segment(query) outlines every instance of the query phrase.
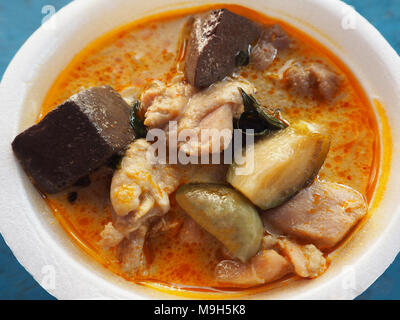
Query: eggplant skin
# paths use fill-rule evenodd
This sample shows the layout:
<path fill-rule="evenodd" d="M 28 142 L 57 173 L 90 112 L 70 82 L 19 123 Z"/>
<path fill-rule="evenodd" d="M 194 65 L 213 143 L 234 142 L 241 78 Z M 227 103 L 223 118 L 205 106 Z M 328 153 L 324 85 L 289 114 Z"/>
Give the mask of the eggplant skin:
<path fill-rule="evenodd" d="M 245 262 L 257 253 L 260 247 L 263 234 L 263 225 L 258 212 L 251 202 L 238 192 L 229 186 L 220 184 L 199 184 L 184 184 L 176 191 L 176 199 L 178 204 L 201 226 L 208 232 L 217 238 L 230 252 L 234 256 L 244 262 Z"/>
<path fill-rule="evenodd" d="M 230 167 L 227 174 L 227 180 L 232 186 L 243 194 L 261 209 L 265 210 L 273 208 L 283 204 L 294 196 L 300 191 L 311 184 L 318 174 L 321 168 L 324 163 L 330 148 L 330 137 L 323 133 L 318 131 L 312 124 L 302 121 L 298 121 L 287 128 L 263 139 L 250 146 L 245 150 L 244 163 L 240 165 L 233 163 Z M 250 156 L 254 156 L 254 169 L 249 175 L 240 175 L 236 174 L 236 170 L 242 166 L 246 166 L 246 162 L 251 161 Z"/>

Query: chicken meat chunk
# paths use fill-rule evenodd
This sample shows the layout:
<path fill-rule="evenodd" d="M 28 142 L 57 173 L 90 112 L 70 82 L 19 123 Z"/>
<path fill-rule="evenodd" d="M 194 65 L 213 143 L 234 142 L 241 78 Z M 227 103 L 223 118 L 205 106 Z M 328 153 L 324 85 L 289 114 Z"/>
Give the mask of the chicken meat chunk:
<path fill-rule="evenodd" d="M 175 83 L 169 86 L 165 86 L 159 83 L 144 92 L 141 99 L 145 114 L 145 124 L 150 128 L 160 128 L 179 138 L 178 148 L 187 154 L 194 155 L 199 155 L 221 151 L 227 148 L 232 138 L 233 124 L 233 118 L 238 118 L 244 110 L 242 97 L 238 88 L 241 88 L 251 95 L 255 92 L 254 86 L 243 80 L 226 79 L 216 83 L 204 90 L 196 92 L 194 88 L 186 83 Z M 170 121 L 176 121 L 176 127 L 171 126 Z"/>
<path fill-rule="evenodd" d="M 326 260 L 321 251 L 312 244 L 305 245 L 301 245 L 292 240 L 286 239 L 280 239 L 275 236 L 270 235 L 266 235 L 263 239 L 260 251 L 246 263 L 229 259 L 221 261 L 216 267 L 215 272 L 215 277 L 217 281 L 223 284 L 246 287 L 268 283 L 279 279 L 290 273 L 294 273 L 303 278 L 313 278 L 318 276 L 326 270 Z"/>
<path fill-rule="evenodd" d="M 335 96 L 339 88 L 340 83 L 340 79 L 338 75 L 324 66 L 318 63 L 312 63 L 305 66 L 296 63 L 287 69 L 284 75 L 284 79 L 287 86 L 290 89 L 296 94 L 304 97 L 325 100 L 330 100 Z"/>
<path fill-rule="evenodd" d="M 121 168 L 115 172 L 112 180 L 110 194 L 111 202 L 116 215 L 122 217 L 130 215 L 131 228 L 136 229 L 132 223 L 133 219 L 139 223 L 143 220 L 153 216 L 159 216 L 164 214 L 170 209 L 169 194 L 176 190 L 179 184 L 179 178 L 177 170 L 169 165 L 149 162 L 148 152 L 151 145 L 144 139 L 138 139 L 130 145 L 121 163 Z"/>
<path fill-rule="evenodd" d="M 150 128 L 165 128 L 168 124 L 168 122 L 179 117 L 195 91 L 194 87 L 184 82 L 177 82 L 169 86 L 167 86 L 158 81 L 153 83 L 151 87 L 144 92 L 141 97 L 142 107 L 146 110 L 144 124 Z"/>
<path fill-rule="evenodd" d="M 138 277 L 146 271 L 146 263 L 143 253 L 143 247 L 148 236 L 152 237 L 167 230 L 179 228 L 181 221 L 170 221 L 165 215 L 170 209 L 169 195 L 176 190 L 181 182 L 218 182 L 225 179 L 227 167 L 223 165 L 170 165 L 150 162 L 147 158 L 147 153 L 151 145 L 144 139 L 137 139 L 130 145 L 121 163 L 120 169 L 115 172 L 111 182 L 110 197 L 113 208 L 113 221 L 105 225 L 101 235 L 100 245 L 105 248 L 118 247 L 119 254 L 125 271 L 135 273 Z M 140 260 L 140 263 L 132 263 Z"/>
<path fill-rule="evenodd" d="M 323 273 L 326 269 L 326 261 L 321 251 L 317 249 L 314 245 L 310 244 L 306 245 L 300 245 L 292 241 L 286 240 L 288 239 L 278 240 L 278 245 L 282 252 L 289 260 L 292 264 L 294 268 L 296 274 L 302 277 L 307 278 L 314 278 L 318 276 Z"/>
<path fill-rule="evenodd" d="M 281 278 L 293 270 L 289 261 L 284 257 L 274 250 L 269 249 L 261 251 L 246 263 L 234 260 L 223 260 L 216 266 L 215 275 L 216 280 L 222 284 L 228 284 L 236 286 L 247 287 L 271 282 Z"/>
<path fill-rule="evenodd" d="M 170 209 L 169 194 L 176 190 L 179 184 L 179 175 L 176 169 L 171 166 L 155 163 L 148 161 L 147 152 L 149 150 L 150 144 L 144 139 L 137 139 L 129 147 L 121 163 L 121 167 L 113 175 L 110 192 L 110 197 L 113 208 L 113 222 L 107 224 L 101 234 L 101 238 L 100 245 L 105 248 L 109 248 L 119 246 L 121 259 L 126 270 L 136 270 L 139 265 L 145 267 L 143 252 L 143 248 L 146 235 L 153 221 L 167 213 Z M 140 264 L 131 262 L 141 260 Z"/>

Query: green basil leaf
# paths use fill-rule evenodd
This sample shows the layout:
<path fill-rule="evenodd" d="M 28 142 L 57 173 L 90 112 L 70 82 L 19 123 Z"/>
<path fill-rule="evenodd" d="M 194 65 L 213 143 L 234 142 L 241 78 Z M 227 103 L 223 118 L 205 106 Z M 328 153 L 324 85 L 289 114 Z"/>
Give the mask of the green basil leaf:
<path fill-rule="evenodd" d="M 269 134 L 273 131 L 267 128 L 266 129 L 264 124 L 258 120 L 257 115 L 256 117 L 254 113 L 247 112 L 245 112 L 236 120 L 235 125 L 235 129 L 239 129 L 243 132 L 247 134 L 246 131 L 248 129 L 253 129 L 254 131 L 254 136 L 261 136 Z"/>
<path fill-rule="evenodd" d="M 130 124 L 133 129 L 135 132 L 135 138 L 142 138 L 146 137 L 147 133 L 147 128 L 144 124 L 143 120 L 141 119 L 139 115 L 140 105 L 140 101 L 136 100 L 133 104 L 130 114 Z"/>
<path fill-rule="evenodd" d="M 242 96 L 245 111 L 240 117 L 237 121 L 236 127 L 244 131 L 247 129 L 254 129 L 255 135 L 263 135 L 268 134 L 273 131 L 280 130 L 285 128 L 289 125 L 287 123 L 280 119 L 279 111 L 275 111 L 274 113 L 269 112 L 265 107 L 261 106 L 258 102 L 252 95 L 248 95 L 242 88 L 238 88 Z"/>
<path fill-rule="evenodd" d="M 235 57 L 235 63 L 236 67 L 248 66 L 246 65 L 248 65 L 250 61 L 250 56 L 251 46 L 250 44 L 247 50 L 247 51 L 238 51 Z"/>
<path fill-rule="evenodd" d="M 108 160 L 107 165 L 110 168 L 114 170 L 116 170 L 120 169 L 121 166 L 122 156 L 118 154 L 115 154 Z"/>

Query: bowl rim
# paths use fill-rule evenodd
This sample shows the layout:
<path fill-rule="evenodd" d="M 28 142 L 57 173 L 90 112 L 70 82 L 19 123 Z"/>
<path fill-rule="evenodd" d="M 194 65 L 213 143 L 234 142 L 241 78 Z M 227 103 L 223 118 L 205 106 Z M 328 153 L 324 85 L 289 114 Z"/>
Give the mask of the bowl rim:
<path fill-rule="evenodd" d="M 38 265 L 38 259 L 45 265 L 56 265 L 59 270 L 57 277 L 62 286 L 58 285 L 53 290 L 45 289 L 58 299 L 121 298 L 138 299 L 159 298 L 162 294 L 139 289 L 135 291 L 128 287 L 120 287 L 112 280 L 103 278 L 92 272 L 92 269 L 77 259 L 65 249 L 60 251 L 60 246 L 51 234 L 45 228 L 31 199 L 26 195 L 27 183 L 12 154 L 10 143 L 20 127 L 20 114 L 9 114 L 3 106 L 0 111 L 0 131 L 5 132 L 6 138 L 1 141 L 0 148 L 1 152 L 0 159 L 3 164 L 0 168 L 0 173 L 4 178 L 0 183 L 0 212 L 0 230 L 7 244 L 12 250 L 17 259 L 35 279 L 40 285 L 45 286 L 43 280 L 45 273 Z M 34 71 L 27 75 L 27 67 L 37 58 L 32 56 L 38 47 L 45 47 L 48 42 L 49 30 L 42 25 L 24 44 L 16 54 L 4 73 L 0 87 L 0 101 L 5 101 L 4 105 L 16 104 L 21 105 L 30 86 L 29 80 Z M 381 235 L 372 248 L 359 257 L 354 267 L 360 270 L 374 260 L 379 259 L 379 264 L 372 270 L 361 271 L 364 276 L 357 289 L 346 293 L 347 300 L 354 298 L 369 287 L 386 269 L 393 261 L 400 250 L 400 235 L 394 236 L 396 228 L 400 227 L 400 218 L 398 214 L 392 218 L 385 230 L 387 233 Z M 381 59 L 394 82 L 395 87 L 400 88 L 400 59 L 395 51 L 375 28 L 359 14 L 355 13 L 362 26 L 357 32 L 367 35 L 377 46 L 376 53 Z M 308 290 L 295 297 L 287 296 L 287 298 L 304 299 L 329 299 L 342 298 L 344 289 L 336 275 L 321 285 Z M 56 13 L 59 25 L 67 26 L 74 13 L 106 4 L 106 0 L 88 0 L 84 1 L 73 1 Z M 349 6 L 338 0 L 319 1 L 309 0 L 316 8 L 338 15 L 341 9 Z M 10 200 L 9 192 L 20 196 Z M 51 254 L 42 255 L 45 247 Z M 35 240 L 40 244 L 36 247 Z"/>

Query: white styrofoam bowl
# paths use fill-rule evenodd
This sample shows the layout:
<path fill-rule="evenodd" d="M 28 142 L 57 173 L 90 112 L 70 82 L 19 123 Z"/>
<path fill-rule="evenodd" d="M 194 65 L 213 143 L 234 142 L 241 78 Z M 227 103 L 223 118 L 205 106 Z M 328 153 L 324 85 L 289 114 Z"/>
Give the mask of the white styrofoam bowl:
<path fill-rule="evenodd" d="M 19 132 L 34 123 L 44 97 L 57 76 L 80 50 L 104 33 L 141 17 L 168 10 L 224 1 L 134 0 L 77 0 L 72 2 L 55 15 L 51 23 L 46 23 L 29 38 L 13 59 L 3 77 L 0 89 L 0 164 L 0 231 L 20 263 L 32 274 L 34 278 L 54 296 L 61 299 L 97 299 L 112 298 L 119 299 L 174 298 L 177 296 L 124 281 L 101 266 L 78 248 L 65 233 L 55 220 L 52 214 L 18 165 L 11 149 L 11 142 Z M 254 296 L 258 298 L 285 299 L 352 299 L 369 287 L 384 271 L 394 259 L 400 248 L 400 198 L 400 163 L 399 159 L 400 133 L 400 111 L 400 58 L 375 28 L 348 6 L 338 0 L 236 0 L 228 2 L 250 7 L 273 17 L 283 20 L 307 33 L 327 47 L 345 62 L 360 81 L 369 98 L 378 98 L 384 106 L 388 117 L 393 139 L 393 158 L 386 190 L 379 207 L 368 221 L 333 261 L 328 271 L 320 277 L 311 281 L 304 280 Z"/>

